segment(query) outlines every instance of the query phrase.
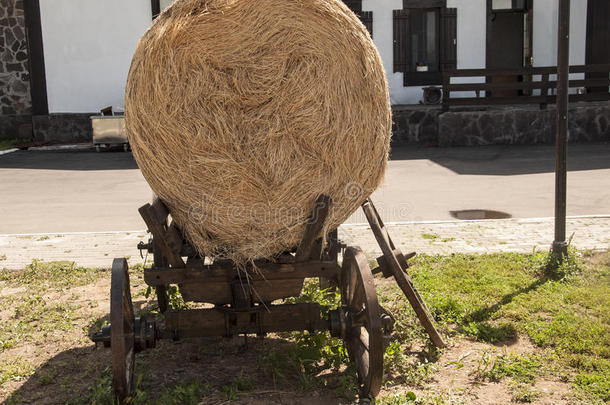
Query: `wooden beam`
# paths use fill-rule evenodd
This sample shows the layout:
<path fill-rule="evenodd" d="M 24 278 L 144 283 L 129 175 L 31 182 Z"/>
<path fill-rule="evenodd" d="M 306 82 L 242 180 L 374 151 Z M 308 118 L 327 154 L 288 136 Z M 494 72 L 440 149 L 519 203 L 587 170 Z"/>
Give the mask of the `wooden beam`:
<path fill-rule="evenodd" d="M 184 262 L 180 255 L 180 250 L 173 250 L 171 245 L 167 238 L 166 231 L 166 219 L 164 223 L 159 221 L 159 216 L 158 211 L 150 204 L 145 204 L 144 206 L 140 207 L 139 212 L 146 224 L 149 231 L 153 234 L 153 238 L 155 243 L 155 249 L 160 250 L 154 254 L 162 254 L 167 260 L 172 267 L 180 268 L 184 267 Z"/>
<path fill-rule="evenodd" d="M 159 269 L 153 268 L 144 270 L 144 280 L 149 285 L 159 285 L 206 281 L 211 282 L 230 282 L 239 276 L 239 271 L 232 263 L 228 262 L 223 264 L 200 265 L 196 267 L 176 268 L 163 268 Z M 262 265 L 257 265 L 257 269 L 249 269 L 248 274 L 250 280 L 298 279 L 319 277 L 332 278 L 338 273 L 338 264 L 334 261 L 309 261 L 294 263 L 269 263 Z"/>
<path fill-rule="evenodd" d="M 312 252 L 315 246 L 315 241 L 319 236 L 324 226 L 325 221 L 329 213 L 332 202 L 331 197 L 324 195 L 320 195 L 317 200 L 308 219 L 305 231 L 296 253 L 295 258 L 297 262 L 308 260 L 311 258 Z"/>
<path fill-rule="evenodd" d="M 177 339 L 182 338 L 219 336 L 230 336 L 238 334 L 258 334 L 308 330 L 312 331 L 319 330 L 328 330 L 328 321 L 322 320 L 319 303 L 303 303 L 270 306 L 266 308 L 260 307 L 251 311 L 235 312 L 218 309 L 200 309 L 176 311 L 171 311 L 165 314 L 165 327 L 160 331 L 161 337 Z"/>

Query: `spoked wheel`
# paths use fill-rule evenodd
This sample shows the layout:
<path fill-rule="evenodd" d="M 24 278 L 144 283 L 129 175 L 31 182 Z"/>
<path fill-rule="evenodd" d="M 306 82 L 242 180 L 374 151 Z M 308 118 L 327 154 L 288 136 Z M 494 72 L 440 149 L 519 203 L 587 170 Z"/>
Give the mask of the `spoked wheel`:
<path fill-rule="evenodd" d="M 113 261 L 111 281 L 111 307 L 110 311 L 111 325 L 110 333 L 113 370 L 113 386 L 116 399 L 121 403 L 132 393 L 135 358 L 135 341 L 134 326 L 135 322 L 131 296 L 127 261 L 123 258 L 118 258 Z"/>
<path fill-rule="evenodd" d="M 348 247 L 344 254 L 341 275 L 341 299 L 346 318 L 344 335 L 347 350 L 351 360 L 356 365 L 361 397 L 376 396 L 380 391 L 383 373 L 383 359 L 384 345 L 381 315 L 376 293 L 372 274 L 365 255 L 359 248 Z"/>

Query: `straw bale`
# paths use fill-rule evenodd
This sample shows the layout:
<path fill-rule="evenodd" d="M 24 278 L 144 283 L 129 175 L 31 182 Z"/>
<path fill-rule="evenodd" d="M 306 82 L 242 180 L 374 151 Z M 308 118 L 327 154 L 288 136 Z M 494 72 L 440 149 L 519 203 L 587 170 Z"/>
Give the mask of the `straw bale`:
<path fill-rule="evenodd" d="M 224 256 L 241 262 L 257 258 L 269 258 L 298 245 L 312 207 L 320 193 L 332 196 L 333 204 L 324 231 L 334 229 L 348 218 L 382 181 L 388 155 L 391 130 L 391 113 L 386 79 L 379 55 L 368 33 L 357 17 L 340 0 L 177 0 L 159 16 L 139 42 L 131 65 L 126 92 L 126 121 L 130 144 L 141 171 L 155 193 L 161 197 L 187 238 L 200 252 L 209 256 Z"/>

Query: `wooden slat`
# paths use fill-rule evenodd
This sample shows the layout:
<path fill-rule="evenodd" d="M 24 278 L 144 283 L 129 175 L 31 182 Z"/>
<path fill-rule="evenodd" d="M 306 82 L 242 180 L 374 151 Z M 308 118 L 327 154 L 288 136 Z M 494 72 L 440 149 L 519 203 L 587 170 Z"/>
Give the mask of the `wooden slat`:
<path fill-rule="evenodd" d="M 459 69 L 446 71 L 447 74 L 452 77 L 469 77 L 492 76 L 496 75 L 509 76 L 552 74 L 557 74 L 557 66 L 549 66 L 547 67 L 529 67 L 518 69 Z M 570 73 L 575 73 L 606 72 L 610 71 L 610 64 L 597 64 L 593 65 L 576 65 L 570 66 Z"/>
<path fill-rule="evenodd" d="M 185 301 L 210 303 L 217 305 L 231 304 L 234 299 L 231 282 L 223 280 L 218 282 L 207 279 L 198 281 L 189 280 L 179 284 L 181 294 Z M 270 279 L 262 280 L 252 280 L 248 282 L 253 293 L 252 300 L 257 303 L 262 302 L 266 303 L 285 298 L 299 296 L 303 285 L 304 279 L 284 279 L 275 280 Z"/>
<path fill-rule="evenodd" d="M 456 69 L 457 65 L 457 8 L 441 8 L 440 15 L 440 23 L 441 27 L 440 31 L 441 35 L 440 44 L 440 62 L 441 72 L 450 69 Z"/>
<path fill-rule="evenodd" d="M 174 252 L 182 252 L 184 239 L 182 234 L 176 223 L 173 220 L 172 222 L 166 231 L 165 234 L 167 242 L 172 251 Z M 178 253 L 179 257 L 180 253 Z"/>
<path fill-rule="evenodd" d="M 367 29 L 372 39 L 373 37 L 373 12 L 371 11 L 364 11 L 360 12 L 360 18 L 363 24 Z"/>
<path fill-rule="evenodd" d="M 407 298 L 414 310 L 420 322 L 427 332 L 431 339 L 437 347 L 442 348 L 446 346 L 442 338 L 434 326 L 432 318 L 428 310 L 412 282 L 410 277 L 402 268 L 398 260 L 390 246 L 387 242 L 387 238 L 382 230 L 383 228 L 373 210 L 369 204 L 365 202 L 362 207 L 376 239 L 385 257 L 385 262 L 393 275 L 397 283 Z"/>
<path fill-rule="evenodd" d="M 394 54 L 393 71 L 396 72 L 408 72 L 409 68 L 408 55 L 408 49 L 407 45 L 408 39 L 408 10 L 393 10 L 393 44 Z"/>
<path fill-rule="evenodd" d="M 173 267 L 179 268 L 184 267 L 184 263 L 180 255 L 179 251 L 174 251 L 170 245 L 166 237 L 166 230 L 164 225 L 159 222 L 159 218 L 158 211 L 154 209 L 151 204 L 145 204 L 144 206 L 140 207 L 139 212 L 146 224 L 149 231 L 153 234 L 153 238 L 155 243 L 155 249 L 159 249 L 161 254 L 166 258 L 169 264 Z"/>
<path fill-rule="evenodd" d="M 169 211 L 165 205 L 159 197 L 155 194 L 153 197 L 153 201 L 151 205 L 155 214 L 157 221 L 158 222 L 166 227 L 168 221 Z"/>
<path fill-rule="evenodd" d="M 403 9 L 412 8 L 441 8 L 446 7 L 446 0 L 403 0 Z"/>
<path fill-rule="evenodd" d="M 556 102 L 556 96 L 519 96 L 517 97 L 507 97 L 485 98 L 453 98 L 446 103 L 449 105 L 483 105 L 516 104 L 552 104 Z M 588 93 L 583 95 L 574 94 L 570 95 L 569 98 L 570 102 L 589 101 L 606 101 L 610 100 L 610 93 Z"/>
<path fill-rule="evenodd" d="M 528 89 L 534 89 L 557 88 L 557 81 L 532 81 L 530 82 L 498 83 L 465 83 L 447 84 L 445 87 L 448 92 L 457 91 L 485 91 L 499 89 L 517 89 L 521 90 Z M 587 79 L 572 80 L 568 83 L 570 88 L 610 85 L 610 78 L 606 78 L 604 79 Z"/>
<path fill-rule="evenodd" d="M 239 275 L 238 271 L 232 263 L 228 263 L 205 265 L 199 265 L 195 267 L 179 268 L 145 269 L 144 272 L 144 280 L 149 285 L 160 285 L 185 283 L 191 281 L 226 282 L 234 280 Z M 268 263 L 264 265 L 259 265 L 256 270 L 252 270 L 248 273 L 251 280 L 297 279 L 319 277 L 331 277 L 338 272 L 338 264 L 334 261 L 309 261 L 297 263 Z"/>
<path fill-rule="evenodd" d="M 313 303 L 269 306 L 267 309 L 258 311 L 229 313 L 219 309 L 198 309 L 167 312 L 165 316 L 165 326 L 160 331 L 162 338 L 184 338 L 222 336 L 227 336 L 227 327 L 231 329 L 233 333 L 246 333 L 253 334 L 259 332 L 267 333 L 306 330 L 312 331 L 328 329 L 328 322 L 321 318 L 319 304 Z M 234 318 L 234 325 L 226 322 L 228 317 Z M 252 321 L 252 314 L 261 321 Z M 258 330 L 259 326 L 263 330 Z"/>
<path fill-rule="evenodd" d="M 308 260 L 310 259 L 314 248 L 316 240 L 319 236 L 324 226 L 324 224 L 329 213 L 332 200 L 329 196 L 324 195 L 320 195 L 317 200 L 312 209 L 312 213 L 308 219 L 305 231 L 296 253 L 295 258 L 296 262 Z"/>

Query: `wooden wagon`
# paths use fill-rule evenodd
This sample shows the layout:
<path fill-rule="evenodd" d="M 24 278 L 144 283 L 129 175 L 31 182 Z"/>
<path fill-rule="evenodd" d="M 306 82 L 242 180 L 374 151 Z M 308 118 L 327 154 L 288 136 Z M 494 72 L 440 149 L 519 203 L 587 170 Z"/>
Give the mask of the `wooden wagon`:
<path fill-rule="evenodd" d="M 396 248 L 371 200 L 366 200 L 362 207 L 383 255 L 377 259 L 378 267 L 372 270 L 361 248 L 346 245 L 339 240 L 337 230 L 330 232 L 325 243 L 319 236 L 332 203 L 329 197 L 321 195 L 316 202 L 300 243 L 293 251 L 282 253 L 272 260 L 258 260 L 243 269 L 231 261 L 220 259 L 210 261 L 198 254 L 184 237 L 176 224 L 169 221 L 169 212 L 159 197 L 138 209 L 152 236 L 148 243 L 140 243 L 137 247 L 154 254 L 154 265 L 144 270 L 145 283 L 156 288 L 159 308 L 164 315 L 163 322 L 143 317 L 135 318 L 131 299 L 127 261 L 123 258 L 114 259 L 112 270 L 110 315 L 111 323 L 93 336 L 92 340 L 112 349 L 113 387 L 119 403 L 130 395 L 133 385 L 135 353 L 155 347 L 157 340 L 249 334 L 263 336 L 268 333 L 294 331 L 330 331 L 331 335 L 343 339 L 350 358 L 356 367 L 361 397 L 376 396 L 381 388 L 383 371 L 384 337 L 392 332 L 393 316 L 379 306 L 374 283 L 374 274 L 380 273 L 385 277 L 394 277 L 435 345 L 444 348 L 444 342 L 434 326 L 430 314 L 407 274 L 407 261 L 415 253 L 405 256 Z M 274 304 L 277 300 L 300 295 L 305 278 L 319 278 L 321 282 L 339 289 L 341 296 L 341 306 L 323 317 L 318 303 Z M 213 308 L 180 310 L 173 310 L 168 307 L 168 285 L 177 285 L 185 301 L 213 304 Z"/>

